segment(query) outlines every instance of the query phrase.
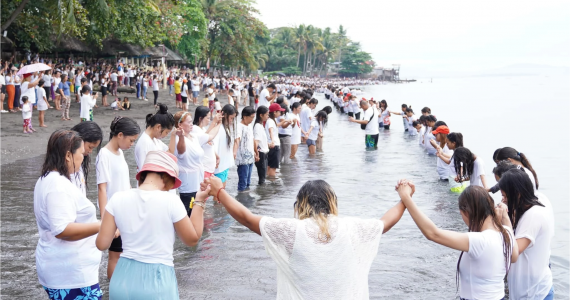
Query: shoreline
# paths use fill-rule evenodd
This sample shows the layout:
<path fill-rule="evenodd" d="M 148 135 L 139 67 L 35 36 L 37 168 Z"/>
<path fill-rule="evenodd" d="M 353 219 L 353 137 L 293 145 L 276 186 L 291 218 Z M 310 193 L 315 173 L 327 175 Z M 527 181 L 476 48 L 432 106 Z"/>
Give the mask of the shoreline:
<path fill-rule="evenodd" d="M 70 129 L 81 121 L 79 116 L 80 104 L 72 100 L 70 114 L 72 121 L 61 121 L 61 111 L 49 108 L 46 112 L 45 117 L 46 128 L 39 127 L 38 111 L 34 109 L 32 117 L 32 124 L 37 131 L 32 134 L 23 134 L 22 121 L 22 113 L 5 113 L 0 115 L 0 166 L 45 154 L 48 140 L 51 134 L 57 129 Z M 152 93 L 148 95 L 151 99 L 144 101 L 135 99 L 137 94 L 129 93 L 117 93 L 121 101 L 124 97 L 128 97 L 131 103 L 131 110 L 117 111 L 101 106 L 94 108 L 94 120 L 101 128 L 103 132 L 103 146 L 108 140 L 111 122 L 118 115 L 131 118 L 139 124 L 141 130 L 145 130 L 145 118 L 147 114 L 155 112 Z M 175 97 L 168 94 L 168 89 L 160 89 L 157 103 L 167 104 L 169 111 L 173 114 L 181 109 L 176 108 Z M 227 96 L 218 94 L 217 98 L 222 106 L 227 104 Z M 193 114 L 197 106 L 188 102 L 188 111 Z M 201 91 L 197 101 L 200 106 L 205 93 Z M 110 104 L 114 98 L 107 96 L 107 100 Z M 101 102 L 100 94 L 97 100 L 98 106 Z"/>

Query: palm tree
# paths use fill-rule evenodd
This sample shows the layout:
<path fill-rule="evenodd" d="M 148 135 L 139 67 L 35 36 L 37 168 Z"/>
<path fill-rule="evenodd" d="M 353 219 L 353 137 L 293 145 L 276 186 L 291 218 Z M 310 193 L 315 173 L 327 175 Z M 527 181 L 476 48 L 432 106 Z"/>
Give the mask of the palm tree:
<path fill-rule="evenodd" d="M 342 26 L 344 25 L 339 25 L 338 33 L 339 53 L 338 61 L 341 61 L 341 56 L 342 48 L 346 45 L 347 39 L 347 30 Z"/>
<path fill-rule="evenodd" d="M 305 43 L 306 33 L 306 28 L 304 24 L 300 24 L 296 29 L 295 32 L 295 42 L 297 45 L 298 52 L 297 59 L 297 68 L 299 67 L 301 48 L 305 49 L 306 45 Z"/>

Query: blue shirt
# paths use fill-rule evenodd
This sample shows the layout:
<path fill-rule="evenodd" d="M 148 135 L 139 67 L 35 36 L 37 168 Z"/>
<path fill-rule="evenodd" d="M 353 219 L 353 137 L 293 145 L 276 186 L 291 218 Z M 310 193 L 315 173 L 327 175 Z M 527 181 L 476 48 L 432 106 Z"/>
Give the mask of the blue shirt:
<path fill-rule="evenodd" d="M 58 87 L 62 90 L 65 96 L 70 96 L 70 87 L 69 82 L 65 81 L 67 82 L 60 82 Z"/>

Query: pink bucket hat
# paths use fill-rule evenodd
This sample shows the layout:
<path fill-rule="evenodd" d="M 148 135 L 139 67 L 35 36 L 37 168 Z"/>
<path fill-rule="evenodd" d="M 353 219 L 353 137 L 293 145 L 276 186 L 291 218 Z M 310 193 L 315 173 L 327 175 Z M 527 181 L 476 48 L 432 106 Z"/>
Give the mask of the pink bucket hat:
<path fill-rule="evenodd" d="M 182 183 L 178 177 L 179 173 L 179 169 L 177 163 L 177 158 L 172 154 L 168 152 L 164 151 L 149 151 L 146 156 L 144 164 L 141 170 L 137 173 L 136 178 L 138 181 L 140 178 L 140 174 L 145 171 L 158 172 L 162 172 L 166 173 L 176 179 L 175 180 L 174 189 L 180 187 Z"/>

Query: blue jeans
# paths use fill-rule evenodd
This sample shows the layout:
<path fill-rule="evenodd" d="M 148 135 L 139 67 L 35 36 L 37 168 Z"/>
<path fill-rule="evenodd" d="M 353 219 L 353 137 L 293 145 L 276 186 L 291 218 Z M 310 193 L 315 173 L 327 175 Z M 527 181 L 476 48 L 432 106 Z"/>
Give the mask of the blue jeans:
<path fill-rule="evenodd" d="M 148 87 L 147 86 L 143 86 L 142 97 L 144 99 L 146 99 L 147 91 Z"/>
<path fill-rule="evenodd" d="M 554 298 L 554 291 L 553 286 L 550 291 L 546 297 L 545 296 L 544 300 L 553 300 Z"/>
<path fill-rule="evenodd" d="M 249 187 L 251 182 L 251 176 L 253 168 L 253 162 L 252 164 L 246 165 L 239 165 L 237 168 L 238 178 L 239 176 L 238 185 L 238 191 L 242 191 Z"/>
<path fill-rule="evenodd" d="M 172 95 L 173 93 L 173 85 L 169 85 L 169 94 Z"/>
<path fill-rule="evenodd" d="M 138 100 L 140 97 L 141 87 L 140 83 L 137 83 L 136 86 L 136 96 Z"/>

